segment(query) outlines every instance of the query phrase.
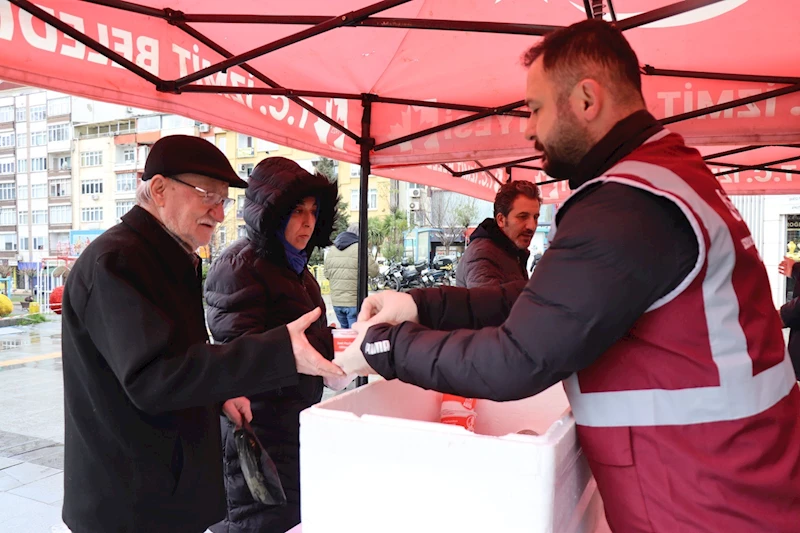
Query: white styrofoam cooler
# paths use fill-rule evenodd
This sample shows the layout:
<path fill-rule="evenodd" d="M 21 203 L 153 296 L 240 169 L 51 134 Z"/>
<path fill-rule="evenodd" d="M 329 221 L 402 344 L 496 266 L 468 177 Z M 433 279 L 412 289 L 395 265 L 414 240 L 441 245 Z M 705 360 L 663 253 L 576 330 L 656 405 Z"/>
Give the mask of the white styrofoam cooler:
<path fill-rule="evenodd" d="M 376 382 L 327 400 L 300 413 L 300 442 L 303 533 L 446 532 L 472 533 L 501 532 L 592 533 L 602 513 L 602 504 L 587 463 L 577 442 L 575 425 L 561 384 L 526 400 L 501 403 L 478 400 L 475 435 L 460 427 L 438 424 L 442 395 L 394 380 Z M 522 429 L 532 429 L 541 435 L 534 436 L 515 434 Z"/>

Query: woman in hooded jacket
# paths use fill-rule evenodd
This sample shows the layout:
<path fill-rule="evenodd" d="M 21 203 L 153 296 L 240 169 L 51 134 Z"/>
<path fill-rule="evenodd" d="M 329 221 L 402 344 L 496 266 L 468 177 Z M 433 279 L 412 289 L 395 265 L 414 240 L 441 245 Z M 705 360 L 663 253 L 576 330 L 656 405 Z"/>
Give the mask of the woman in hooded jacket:
<path fill-rule="evenodd" d="M 328 247 L 337 212 L 338 194 L 336 184 L 319 175 L 310 174 L 293 161 L 280 157 L 266 158 L 257 165 L 250 176 L 245 194 L 244 216 L 247 236 L 231 244 L 213 264 L 208 274 L 205 287 L 208 323 L 215 342 L 226 343 L 242 335 L 265 331 L 288 323 L 317 307 L 323 309 L 320 318 L 305 331 L 308 341 L 327 359 L 333 358 L 332 335 L 326 323 L 326 312 L 319 286 L 306 266 L 309 255 L 314 247 Z M 236 425 L 225 416 L 221 418 L 224 461 L 224 475 L 228 510 L 226 519 L 210 529 L 215 533 L 284 533 L 300 522 L 299 413 L 322 399 L 323 378 L 298 374 L 295 382 L 270 393 L 250 397 L 251 426 L 276 465 L 287 499 L 286 507 L 269 508 L 254 500 L 247 486 L 240 466 L 233 435 Z M 236 411 L 247 411 L 239 406 L 248 399 L 234 399 L 227 402 L 223 410 L 237 418 Z M 292 350 L 287 338 L 287 344 L 275 346 L 273 351 Z"/>

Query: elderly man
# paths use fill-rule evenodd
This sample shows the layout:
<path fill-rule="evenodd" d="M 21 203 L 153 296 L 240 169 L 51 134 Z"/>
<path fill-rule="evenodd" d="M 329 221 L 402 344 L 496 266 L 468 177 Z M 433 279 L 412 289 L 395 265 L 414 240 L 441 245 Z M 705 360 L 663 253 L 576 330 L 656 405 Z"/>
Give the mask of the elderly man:
<path fill-rule="evenodd" d="M 200 137 L 168 136 L 155 143 L 148 158 L 134 208 L 84 250 L 70 274 L 64 293 L 62 342 L 66 428 L 64 521 L 74 533 L 126 532 L 171 533 L 199 533 L 225 516 L 219 417 L 221 404 L 230 398 L 260 393 L 297 383 L 299 374 L 329 376 L 342 375 L 340 370 L 313 350 L 303 332 L 319 315 L 318 309 L 287 325 L 256 335 L 244 336 L 226 345 L 209 345 L 202 303 L 200 262 L 193 250 L 208 243 L 229 204 L 228 187 L 246 187 L 219 150 Z M 245 407 L 241 413 L 228 413 L 234 418 L 251 416 Z"/>
<path fill-rule="evenodd" d="M 381 293 L 365 300 L 359 320 L 371 317 L 371 323 L 355 325 L 365 336 L 335 360 L 348 372 L 375 373 L 451 394 L 497 400 L 512 400 L 531 396 L 563 380 L 577 424 L 577 434 L 599 488 L 611 529 L 624 533 L 797 532 L 800 521 L 800 394 L 782 337 L 780 319 L 771 302 L 767 274 L 743 220 L 699 155 L 647 113 L 642 94 L 638 59 L 620 31 L 601 20 L 588 20 L 549 34 L 526 54 L 528 69 L 526 102 L 531 112 L 526 135 L 543 154 L 543 167 L 552 177 L 569 179 L 573 193 L 557 214 L 558 233 L 529 281 L 491 288 L 418 290 L 415 294 Z"/>
<path fill-rule="evenodd" d="M 494 205 L 494 218 L 486 218 L 470 236 L 470 244 L 459 262 L 456 274 L 457 286 L 469 288 L 482 287 L 515 281 L 526 281 L 528 277 L 526 265 L 530 254 L 529 247 L 538 224 L 541 205 L 541 198 L 537 185 L 527 181 L 513 181 L 503 185 L 496 194 Z"/>

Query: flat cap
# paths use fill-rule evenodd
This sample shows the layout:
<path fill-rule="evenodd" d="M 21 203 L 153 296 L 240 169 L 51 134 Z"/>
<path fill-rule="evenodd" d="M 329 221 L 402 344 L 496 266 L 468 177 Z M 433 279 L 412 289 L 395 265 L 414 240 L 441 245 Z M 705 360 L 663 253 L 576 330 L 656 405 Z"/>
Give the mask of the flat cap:
<path fill-rule="evenodd" d="M 147 158 L 142 180 L 147 181 L 157 174 L 168 177 L 186 173 L 197 174 L 228 183 L 232 187 L 247 188 L 247 183 L 236 174 L 226 156 L 213 144 L 202 138 L 185 135 L 170 135 L 160 139 L 153 145 Z"/>

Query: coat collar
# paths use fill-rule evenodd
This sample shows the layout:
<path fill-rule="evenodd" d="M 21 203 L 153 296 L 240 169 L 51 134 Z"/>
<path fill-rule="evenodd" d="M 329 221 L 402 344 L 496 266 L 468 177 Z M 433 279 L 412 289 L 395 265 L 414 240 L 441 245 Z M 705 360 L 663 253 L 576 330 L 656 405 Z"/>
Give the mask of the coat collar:
<path fill-rule="evenodd" d="M 180 278 L 190 271 L 199 276 L 200 270 L 200 260 L 196 253 L 188 253 L 175 237 L 169 233 L 163 225 L 151 214 L 140 206 L 136 205 L 121 218 L 122 222 L 130 227 L 140 235 L 157 253 L 161 258 L 165 269 Z"/>
<path fill-rule="evenodd" d="M 477 239 L 486 238 L 490 240 L 511 256 L 517 258 L 521 264 L 526 264 L 530 253 L 529 250 L 521 250 L 516 245 L 501 229 L 494 218 L 486 218 L 476 229 L 473 233 L 470 239 L 471 242 Z"/>
<path fill-rule="evenodd" d="M 578 165 L 577 175 L 569 179 L 570 189 L 575 190 L 588 181 L 601 175 L 622 159 L 631 153 L 653 135 L 662 130 L 663 126 L 646 110 L 640 110 L 619 121 L 607 134 L 590 149 Z"/>

